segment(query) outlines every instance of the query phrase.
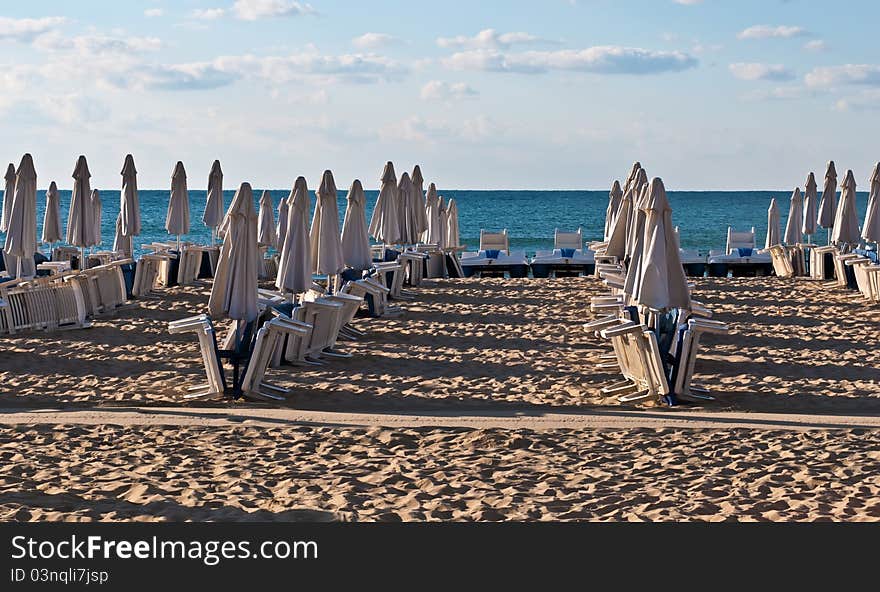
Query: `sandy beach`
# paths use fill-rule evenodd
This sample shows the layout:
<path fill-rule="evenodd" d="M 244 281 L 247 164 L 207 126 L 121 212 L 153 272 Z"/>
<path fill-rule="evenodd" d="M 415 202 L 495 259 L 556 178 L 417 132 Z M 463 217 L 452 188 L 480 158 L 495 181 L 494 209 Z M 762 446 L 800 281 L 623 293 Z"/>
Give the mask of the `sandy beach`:
<path fill-rule="evenodd" d="M 357 320 L 367 337 L 343 347 L 354 356 L 316 368 L 271 369 L 269 379 L 294 391 L 282 410 L 251 402 L 183 402 L 180 389 L 203 380 L 195 340 L 167 334 L 166 322 L 203 311 L 210 286 L 173 289 L 97 320 L 89 330 L 5 337 L 0 358 L 3 415 L 15 419 L 0 422 L 0 460 L 11 469 L 0 476 L 0 520 L 875 520 L 880 518 L 878 432 L 873 416 L 880 414 L 880 378 L 876 310 L 851 293 L 804 281 L 771 278 L 699 279 L 693 295 L 732 328 L 729 336 L 705 338 L 695 381 L 710 387 L 717 401 L 673 409 L 624 406 L 600 396 L 599 388 L 616 376 L 593 367 L 608 347 L 580 327 L 590 316 L 585 304 L 603 288 L 594 278 L 430 281 L 419 287 L 401 319 Z M 590 422 L 590 414 L 651 413 L 650 422 Z M 129 414 L 100 424 L 65 418 L 65 413 Z M 222 422 L 168 420 L 202 410 L 225 414 Z M 35 421 L 33 411 L 53 409 L 50 421 Z M 768 425 L 748 427 L 750 416 Z M 334 420 L 334 412 L 358 415 Z M 158 413 L 159 421 L 137 418 Z"/>

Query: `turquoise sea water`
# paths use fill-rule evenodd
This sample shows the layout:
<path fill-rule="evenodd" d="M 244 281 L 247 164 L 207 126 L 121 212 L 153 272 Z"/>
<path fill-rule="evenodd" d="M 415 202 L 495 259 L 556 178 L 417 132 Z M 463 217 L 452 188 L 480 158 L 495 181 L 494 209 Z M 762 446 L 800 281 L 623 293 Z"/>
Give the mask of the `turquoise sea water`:
<path fill-rule="evenodd" d="M 446 199 L 454 198 L 458 204 L 462 244 L 477 250 L 480 229 L 495 230 L 507 229 L 511 238 L 511 248 L 532 253 L 537 249 L 552 249 L 554 229 L 575 230 L 581 226 L 586 240 L 601 240 L 608 197 L 608 191 L 486 191 L 450 190 L 438 192 Z M 742 230 L 755 226 L 759 246 L 763 246 L 766 231 L 767 211 L 771 197 L 775 197 L 779 203 L 783 232 L 786 224 L 790 193 L 768 191 L 734 191 L 728 192 L 690 191 L 668 193 L 673 212 L 673 221 L 681 229 L 681 243 L 684 248 L 724 249 L 728 224 Z M 141 190 L 139 194 L 141 206 L 143 233 L 135 240 L 136 250 L 140 244 L 169 239 L 164 227 L 168 198 L 168 190 Z M 201 222 L 206 196 L 206 191 L 190 190 L 191 232 L 183 239 L 201 243 L 209 242 L 209 231 Z M 116 219 L 119 209 L 119 191 L 100 190 L 103 208 L 103 248 L 112 248 Z M 38 237 L 40 236 L 45 205 L 45 190 L 37 194 L 38 208 Z M 62 210 L 62 227 L 66 229 L 67 211 L 70 201 L 70 190 L 61 192 Z M 863 221 L 868 194 L 859 192 L 857 196 L 859 219 Z M 378 195 L 378 191 L 367 191 L 367 216 L 369 220 Z M 276 210 L 279 200 L 289 194 L 289 189 L 270 190 Z M 340 222 L 346 208 L 345 191 L 339 190 Z M 813 242 L 826 243 L 825 230 L 820 228 Z M 225 200 L 228 207 L 235 191 L 225 191 Z M 263 191 L 255 188 L 254 193 L 257 200 Z"/>

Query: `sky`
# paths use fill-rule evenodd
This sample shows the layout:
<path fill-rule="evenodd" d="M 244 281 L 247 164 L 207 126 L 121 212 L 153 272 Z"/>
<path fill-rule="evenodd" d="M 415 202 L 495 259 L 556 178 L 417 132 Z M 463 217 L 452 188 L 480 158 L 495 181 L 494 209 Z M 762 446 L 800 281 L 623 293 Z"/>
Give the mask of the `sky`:
<path fill-rule="evenodd" d="M 287 188 L 300 174 L 316 185 L 324 168 L 332 170 L 341 189 L 358 177 L 368 190 L 376 188 L 385 160 L 392 160 L 400 172 L 420 163 L 427 181 L 448 189 L 602 189 L 626 174 L 635 159 L 670 189 L 792 189 L 814 170 L 820 179 L 830 158 L 841 173 L 851 167 L 862 188 L 880 155 L 880 56 L 876 41 L 880 3 L 870 1 L 752 0 L 595 0 L 423 1 L 157 0 L 117 2 L 29 0 L 0 7 L 0 157 L 17 164 L 26 151 L 34 156 L 40 188 L 54 181 L 67 190 L 78 154 L 87 155 L 95 187 L 118 188 L 124 154 L 134 154 L 141 188 L 167 188 L 176 161 L 184 161 L 191 189 L 204 188 L 213 159 L 220 158 L 229 189 L 246 180 L 256 187 Z"/>

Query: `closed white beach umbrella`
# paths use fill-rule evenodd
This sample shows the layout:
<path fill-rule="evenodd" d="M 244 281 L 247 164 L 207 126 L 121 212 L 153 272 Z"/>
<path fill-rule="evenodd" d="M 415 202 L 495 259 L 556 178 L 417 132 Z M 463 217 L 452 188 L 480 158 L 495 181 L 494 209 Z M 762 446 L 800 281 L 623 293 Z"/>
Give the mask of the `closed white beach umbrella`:
<path fill-rule="evenodd" d="M 847 170 L 841 187 L 842 193 L 840 198 L 830 239 L 832 243 L 839 245 L 854 245 L 860 242 L 860 234 L 856 209 L 856 182 L 852 170 Z"/>
<path fill-rule="evenodd" d="M 604 235 L 604 239 L 605 241 L 609 240 L 612 229 L 614 225 L 614 221 L 620 206 L 622 200 L 623 194 L 619 181 L 615 179 L 609 194 L 609 203 L 606 212 Z"/>
<path fill-rule="evenodd" d="M 293 294 L 300 294 L 308 291 L 312 283 L 311 263 L 312 263 L 308 224 L 309 204 L 309 195 L 305 177 L 299 177 L 295 183 L 289 199 L 289 205 L 286 231 L 281 250 L 278 273 L 275 284 L 278 289 Z"/>
<path fill-rule="evenodd" d="M 102 242 L 102 204 L 98 189 L 93 189 L 91 196 L 91 204 L 94 220 L 95 245 L 100 245 Z"/>
<path fill-rule="evenodd" d="M 397 181 L 393 165 L 390 161 L 385 164 L 381 178 L 380 192 L 370 221 L 369 232 L 376 240 L 387 245 L 399 243 L 401 239 L 399 219 L 398 214 Z"/>
<path fill-rule="evenodd" d="M 17 258 L 17 264 L 16 277 L 22 277 L 22 260 L 32 260 L 37 247 L 36 196 L 36 174 L 31 154 L 25 154 L 22 159 L 17 172 L 7 224 L 4 248 L 6 254 Z"/>
<path fill-rule="evenodd" d="M 862 234 L 863 238 L 867 241 L 876 243 L 880 243 L 880 161 L 875 166 L 869 179 L 869 196 L 865 219 Z"/>
<path fill-rule="evenodd" d="M 258 316 L 258 275 L 259 251 L 257 241 L 257 228 L 258 218 L 254 203 L 252 188 L 249 183 L 242 183 L 235 195 L 222 224 L 221 230 L 225 237 L 220 253 L 214 280 L 208 304 L 210 313 L 214 318 L 225 316 L 231 319 L 242 321 L 252 321 Z"/>
<path fill-rule="evenodd" d="M 343 222 L 341 238 L 343 257 L 345 265 L 356 270 L 364 270 L 370 268 L 372 264 L 371 252 L 366 219 L 366 198 L 362 185 L 359 180 L 354 180 L 347 194 L 347 205 Z"/>
<path fill-rule="evenodd" d="M 345 266 L 342 247 L 339 220 L 337 188 L 331 171 L 327 170 L 323 173 L 321 184 L 316 193 L 316 205 L 310 231 L 310 244 L 312 255 L 312 272 L 329 276 L 334 276 L 342 272 Z"/>
<path fill-rule="evenodd" d="M 60 206 L 60 195 L 58 191 L 56 183 L 52 181 L 46 193 L 46 208 L 44 214 L 42 234 L 41 238 L 42 242 L 50 245 L 62 241 L 62 234 Z"/>
<path fill-rule="evenodd" d="M 282 250 L 287 231 L 289 206 L 293 199 L 295 189 L 292 189 L 289 195 L 281 199 L 278 206 L 278 224 L 276 230 L 276 248 L 279 252 Z"/>
<path fill-rule="evenodd" d="M 632 200 L 632 206 L 629 215 L 629 226 L 627 238 L 625 258 L 629 261 L 634 257 L 641 253 L 641 248 L 637 243 L 641 240 L 641 236 L 644 226 L 644 212 L 643 210 L 644 202 L 648 197 L 648 180 L 646 170 L 640 167 L 630 188 Z"/>
<path fill-rule="evenodd" d="M 122 212 L 117 215 L 115 226 L 115 230 L 113 246 L 113 251 L 117 252 L 121 252 L 128 256 L 131 256 L 132 250 L 132 237 L 124 235 L 123 231 Z"/>
<path fill-rule="evenodd" d="M 171 235 L 177 236 L 178 251 L 180 247 L 180 237 L 189 233 L 190 225 L 190 212 L 186 173 L 183 163 L 178 161 L 172 174 L 170 195 L 165 227 L 167 232 Z"/>
<path fill-rule="evenodd" d="M 80 154 L 73 175 L 74 183 L 68 216 L 67 231 L 67 243 L 80 249 L 80 268 L 85 269 L 84 249 L 88 247 L 94 246 L 96 233 L 94 228 L 95 218 L 92 206 L 90 180 L 90 174 L 85 156 Z"/>
<path fill-rule="evenodd" d="M 460 245 L 459 220 L 457 205 L 455 199 L 449 199 L 447 207 L 447 218 L 445 240 L 445 244 L 444 248 L 449 249 L 457 249 Z"/>
<path fill-rule="evenodd" d="M 412 218 L 409 210 L 412 202 L 411 198 L 411 194 L 413 190 L 411 179 L 408 172 L 404 172 L 400 178 L 397 189 L 397 205 L 400 243 L 405 245 L 408 244 L 413 244 L 412 226 L 411 222 Z"/>
<path fill-rule="evenodd" d="M 795 188 L 791 196 L 789 213 L 784 237 L 784 241 L 787 245 L 792 246 L 800 243 L 802 238 L 801 230 L 803 219 L 803 197 L 799 188 Z"/>
<path fill-rule="evenodd" d="M 633 206 L 632 190 L 628 190 L 621 198 L 610 229 L 608 234 L 605 255 L 617 257 L 619 261 L 623 261 L 626 251 L 629 233 L 629 223 Z"/>
<path fill-rule="evenodd" d="M 0 214 L 0 232 L 6 232 L 8 225 L 14 193 L 14 188 L 16 180 L 16 173 L 14 163 L 9 163 L 7 169 L 5 176 L 4 194 L 4 198 L 2 210 L 2 214 Z"/>
<path fill-rule="evenodd" d="M 133 237 L 140 235 L 142 227 L 137 180 L 137 172 L 132 154 L 128 154 L 125 158 L 121 173 L 122 179 L 122 190 L 120 196 L 120 229 L 121 235 L 129 239 L 120 243 L 123 248 L 113 250 L 121 250 L 129 257 L 132 253 Z"/>
<path fill-rule="evenodd" d="M 634 201 L 632 208 L 632 222 L 628 231 L 626 256 L 627 264 L 627 273 L 624 284 L 623 291 L 632 296 L 637 295 L 642 277 L 643 256 L 645 249 L 645 227 L 647 216 L 646 208 L 649 197 L 649 184 L 640 185 L 639 178 L 633 183 Z M 645 169 L 640 169 L 640 177 Z"/>
<path fill-rule="evenodd" d="M 781 240 L 781 221 L 777 202 L 775 198 L 771 198 L 770 205 L 768 209 L 768 229 L 764 247 L 768 249 L 772 246 L 780 244 Z"/>
<path fill-rule="evenodd" d="M 420 241 L 428 227 L 428 223 L 426 209 L 426 201 L 424 193 L 424 179 L 419 165 L 415 165 L 411 179 L 412 183 L 412 190 L 409 197 L 410 201 L 407 211 L 410 217 L 408 224 L 410 227 L 412 242 L 416 243 Z"/>
<path fill-rule="evenodd" d="M 447 241 L 446 236 L 447 232 L 448 216 L 447 204 L 442 196 L 438 196 L 438 206 L 440 222 L 439 241 L 438 243 L 441 250 L 446 248 Z"/>
<path fill-rule="evenodd" d="M 640 162 L 636 161 L 633 164 L 624 184 L 623 189 L 624 194 L 630 189 L 637 176 L 639 170 L 642 168 Z"/>
<path fill-rule="evenodd" d="M 211 228 L 211 244 L 213 244 L 217 230 L 223 221 L 224 215 L 223 182 L 223 174 L 219 160 L 214 160 L 208 177 L 206 205 L 202 220 L 206 227 Z"/>
<path fill-rule="evenodd" d="M 691 301 L 682 264 L 677 240 L 672 222 L 672 212 L 662 180 L 656 176 L 651 182 L 647 190 L 647 198 L 644 203 L 643 209 L 645 216 L 642 263 L 639 267 L 638 288 L 633 296 L 636 303 L 654 310 L 665 310 L 673 308 L 686 308 Z"/>
<path fill-rule="evenodd" d="M 262 246 L 274 246 L 277 239 L 275 229 L 274 208 L 269 191 L 264 190 L 261 196 L 260 201 L 258 229 L 258 243 Z"/>
<path fill-rule="evenodd" d="M 837 175 L 834 163 L 833 161 L 829 161 L 826 172 L 821 199 L 819 204 L 818 223 L 822 228 L 831 229 L 834 225 L 837 206 L 837 198 L 836 194 L 837 188 Z M 831 239 L 829 231 L 829 244 Z"/>
<path fill-rule="evenodd" d="M 810 172 L 805 183 L 804 201 L 803 224 L 802 230 L 804 235 L 808 237 L 808 242 L 810 241 L 809 237 L 815 234 L 817 229 L 818 203 L 817 184 L 814 174 Z"/>
<path fill-rule="evenodd" d="M 423 236 L 423 241 L 427 244 L 435 244 L 440 245 L 442 237 L 441 223 L 440 200 L 434 183 L 431 183 L 428 188 L 426 198 L 426 209 L 427 229 Z"/>

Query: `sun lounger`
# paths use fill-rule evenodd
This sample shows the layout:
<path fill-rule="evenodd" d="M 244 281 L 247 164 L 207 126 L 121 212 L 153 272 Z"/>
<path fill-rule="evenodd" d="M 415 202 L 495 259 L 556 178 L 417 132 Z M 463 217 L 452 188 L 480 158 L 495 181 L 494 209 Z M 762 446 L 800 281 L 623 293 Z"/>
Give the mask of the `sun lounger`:
<path fill-rule="evenodd" d="M 777 277 L 784 278 L 790 278 L 795 276 L 795 272 L 790 250 L 786 247 L 782 245 L 775 245 L 766 250 L 770 254 L 774 271 Z"/>
<path fill-rule="evenodd" d="M 706 273 L 708 262 L 708 256 L 705 252 L 695 249 L 679 249 L 680 257 L 686 276 L 691 277 L 703 277 Z"/>
<path fill-rule="evenodd" d="M 305 338 L 312 330 L 311 326 L 291 319 L 278 316 L 268 321 L 258 330 L 254 345 L 253 352 L 247 365 L 247 369 L 243 378 L 241 389 L 245 396 L 274 401 L 283 401 L 290 392 L 286 389 L 282 388 L 264 381 L 265 374 L 272 361 L 276 351 L 284 340 L 294 336 Z"/>
<path fill-rule="evenodd" d="M 89 327 L 90 323 L 87 319 L 87 311 L 82 292 L 76 284 L 55 280 L 54 281 L 8 282 L 0 285 L 0 333 L 12 334 L 31 331 L 51 331 L 65 329 L 75 329 Z"/>
<path fill-rule="evenodd" d="M 528 275 L 529 265 L 524 252 L 509 251 L 509 237 L 506 229 L 501 232 L 489 232 L 481 230 L 479 251 L 462 253 L 460 264 L 465 277 L 471 277 L 478 274 L 482 277 L 503 277 L 506 273 L 512 278 L 523 278 Z"/>
<path fill-rule="evenodd" d="M 404 267 L 404 275 L 406 283 L 410 286 L 416 287 L 421 284 L 424 274 L 424 267 L 427 254 L 411 250 L 407 250 L 400 254 L 397 261 Z"/>
<path fill-rule="evenodd" d="M 595 271 L 595 252 L 589 249 L 585 251 L 581 228 L 574 232 L 561 232 L 556 228 L 553 251 L 538 251 L 530 263 L 533 275 L 537 278 L 548 278 L 551 274 L 556 277 L 584 275 L 592 275 Z"/>
<path fill-rule="evenodd" d="M 760 253 L 756 248 L 754 227 L 749 231 L 734 231 L 732 227 L 728 227 L 727 244 L 725 252 L 710 251 L 708 261 L 708 276 L 713 277 L 726 277 L 728 272 L 735 277 L 769 275 L 772 270 L 772 262 L 769 253 Z"/>

